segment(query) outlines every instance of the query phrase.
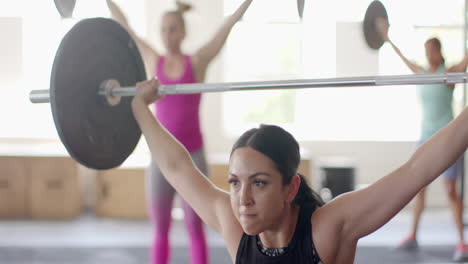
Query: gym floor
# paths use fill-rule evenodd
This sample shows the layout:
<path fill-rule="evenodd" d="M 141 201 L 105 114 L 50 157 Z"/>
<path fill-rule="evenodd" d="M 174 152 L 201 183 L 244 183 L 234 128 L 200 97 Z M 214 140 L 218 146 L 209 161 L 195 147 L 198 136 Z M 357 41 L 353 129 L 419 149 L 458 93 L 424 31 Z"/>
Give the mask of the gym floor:
<path fill-rule="evenodd" d="M 148 263 L 147 251 L 151 240 L 151 227 L 147 221 L 131 221 L 107 219 L 98 219 L 89 214 L 85 214 L 77 220 L 64 222 L 56 221 L 0 221 L 0 263 L 19 264 L 60 263 L 75 264 L 114 263 L 119 264 Z M 421 224 L 420 242 L 421 248 L 416 252 L 400 252 L 393 249 L 395 245 L 406 233 L 409 228 L 411 217 L 410 211 L 404 211 L 398 215 L 390 222 L 374 234 L 364 238 L 360 242 L 355 263 L 450 263 L 452 252 L 455 242 L 456 234 L 451 215 L 449 210 L 428 210 L 423 216 L 423 220 Z M 173 246 L 172 259 L 171 263 L 190 263 L 187 254 L 187 241 L 183 224 L 179 221 L 174 221 L 171 233 L 171 242 Z M 211 263 L 230 263 L 229 257 L 220 236 L 211 230 L 207 230 L 207 236 L 210 249 Z"/>

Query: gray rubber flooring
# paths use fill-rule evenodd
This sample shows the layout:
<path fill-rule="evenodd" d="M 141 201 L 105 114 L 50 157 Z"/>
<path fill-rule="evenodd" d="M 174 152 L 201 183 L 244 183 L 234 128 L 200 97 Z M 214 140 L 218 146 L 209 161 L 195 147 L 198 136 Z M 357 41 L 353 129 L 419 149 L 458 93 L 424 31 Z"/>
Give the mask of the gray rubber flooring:
<path fill-rule="evenodd" d="M 85 214 L 79 218 L 72 221 L 40 221 L 20 220 L 0 221 L 0 264 L 102 264 L 106 263 L 119 264 L 148 264 L 148 248 L 152 240 L 152 227 L 147 221 L 128 221 L 97 218 L 89 214 Z M 411 221 L 411 214 L 407 212 L 402 213 L 378 231 L 360 240 L 355 263 L 363 264 L 424 263 L 435 263 L 446 264 L 451 263 L 452 255 L 457 236 L 449 210 L 426 212 L 420 229 L 420 250 L 413 252 L 400 252 L 392 250 L 406 234 Z M 174 221 L 171 231 L 171 244 L 173 248 L 171 264 L 181 264 L 190 263 L 188 253 L 188 238 L 182 221 Z M 231 263 L 222 238 L 215 232 L 207 228 L 206 232 L 210 253 L 210 264 Z M 468 237 L 467 231 L 464 237 Z"/>
<path fill-rule="evenodd" d="M 102 264 L 106 263 L 119 264 L 142 264 L 149 263 L 148 248 L 0 248 L 0 263 L 3 264 Z M 228 253 L 224 248 L 212 248 L 210 251 L 210 263 L 231 263 Z M 171 264 L 176 264 L 190 263 L 187 248 L 173 248 L 171 255 Z"/>
<path fill-rule="evenodd" d="M 390 247 L 371 247 L 367 246 L 365 247 L 359 247 L 356 256 L 356 263 L 360 264 L 383 263 L 381 264 L 402 263 L 437 263 L 446 264 L 451 263 L 454 247 L 452 246 L 431 246 L 421 247 L 419 250 L 410 252 L 406 251 L 398 251 Z M 464 263 L 468 263 L 468 262 L 461 262 Z"/>
<path fill-rule="evenodd" d="M 148 249 L 143 247 L 127 248 L 34 248 L 6 247 L 0 249 L 0 263 L 11 264 L 100 264 L 104 263 L 123 264 L 141 264 L 148 263 Z M 413 252 L 407 252 L 395 251 L 388 247 L 366 247 L 358 248 L 355 264 L 371 264 L 418 263 L 433 263 L 447 264 L 451 261 L 453 246 L 429 246 Z M 228 253 L 224 248 L 210 248 L 210 263 L 218 264 L 227 263 L 231 263 Z M 177 247 L 172 250 L 171 264 L 175 264 L 190 263 L 187 248 Z"/>

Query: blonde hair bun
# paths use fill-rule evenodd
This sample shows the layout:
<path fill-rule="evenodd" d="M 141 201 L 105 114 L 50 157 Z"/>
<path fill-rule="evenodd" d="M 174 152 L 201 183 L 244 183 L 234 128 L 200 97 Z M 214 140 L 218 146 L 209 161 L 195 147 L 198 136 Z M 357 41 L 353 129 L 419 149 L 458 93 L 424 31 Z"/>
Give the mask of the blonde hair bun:
<path fill-rule="evenodd" d="M 176 3 L 177 11 L 183 14 L 184 13 L 185 13 L 191 10 L 192 9 L 192 5 L 185 3 L 179 0 L 176 0 Z"/>

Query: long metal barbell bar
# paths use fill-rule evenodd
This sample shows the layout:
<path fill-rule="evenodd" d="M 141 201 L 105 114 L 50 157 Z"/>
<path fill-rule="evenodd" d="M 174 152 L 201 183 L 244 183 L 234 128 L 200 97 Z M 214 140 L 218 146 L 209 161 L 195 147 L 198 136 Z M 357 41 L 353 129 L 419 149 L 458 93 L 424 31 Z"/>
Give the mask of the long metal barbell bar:
<path fill-rule="evenodd" d="M 259 90 L 292 89 L 315 88 L 338 87 L 375 86 L 406 85 L 454 84 L 459 83 L 467 83 L 468 73 L 446 73 L 444 74 L 427 74 L 405 75 L 375 76 L 340 78 L 316 79 L 307 79 L 274 81 L 243 82 L 223 83 L 198 83 L 190 84 L 162 85 L 158 92 L 163 95 L 174 94 L 185 94 L 204 93 L 234 91 Z M 137 87 L 119 87 L 118 86 L 110 89 L 99 89 L 98 95 L 111 97 L 136 96 Z M 46 103 L 50 101 L 49 90 L 32 90 L 29 96 L 31 103 Z"/>

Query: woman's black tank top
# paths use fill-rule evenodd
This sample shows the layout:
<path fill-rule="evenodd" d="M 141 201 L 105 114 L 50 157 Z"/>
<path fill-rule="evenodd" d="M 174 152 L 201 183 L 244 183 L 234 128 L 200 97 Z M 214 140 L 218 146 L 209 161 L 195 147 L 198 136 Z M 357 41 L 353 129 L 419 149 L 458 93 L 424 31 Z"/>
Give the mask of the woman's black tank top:
<path fill-rule="evenodd" d="M 251 236 L 244 233 L 239 245 L 236 257 L 236 264 L 306 264 L 320 264 L 321 261 L 316 251 L 312 240 L 311 225 L 311 216 L 314 209 L 306 208 L 301 207 L 295 231 L 293 237 L 284 254 L 277 256 L 267 256 L 262 253 L 257 243 L 258 236 Z"/>

